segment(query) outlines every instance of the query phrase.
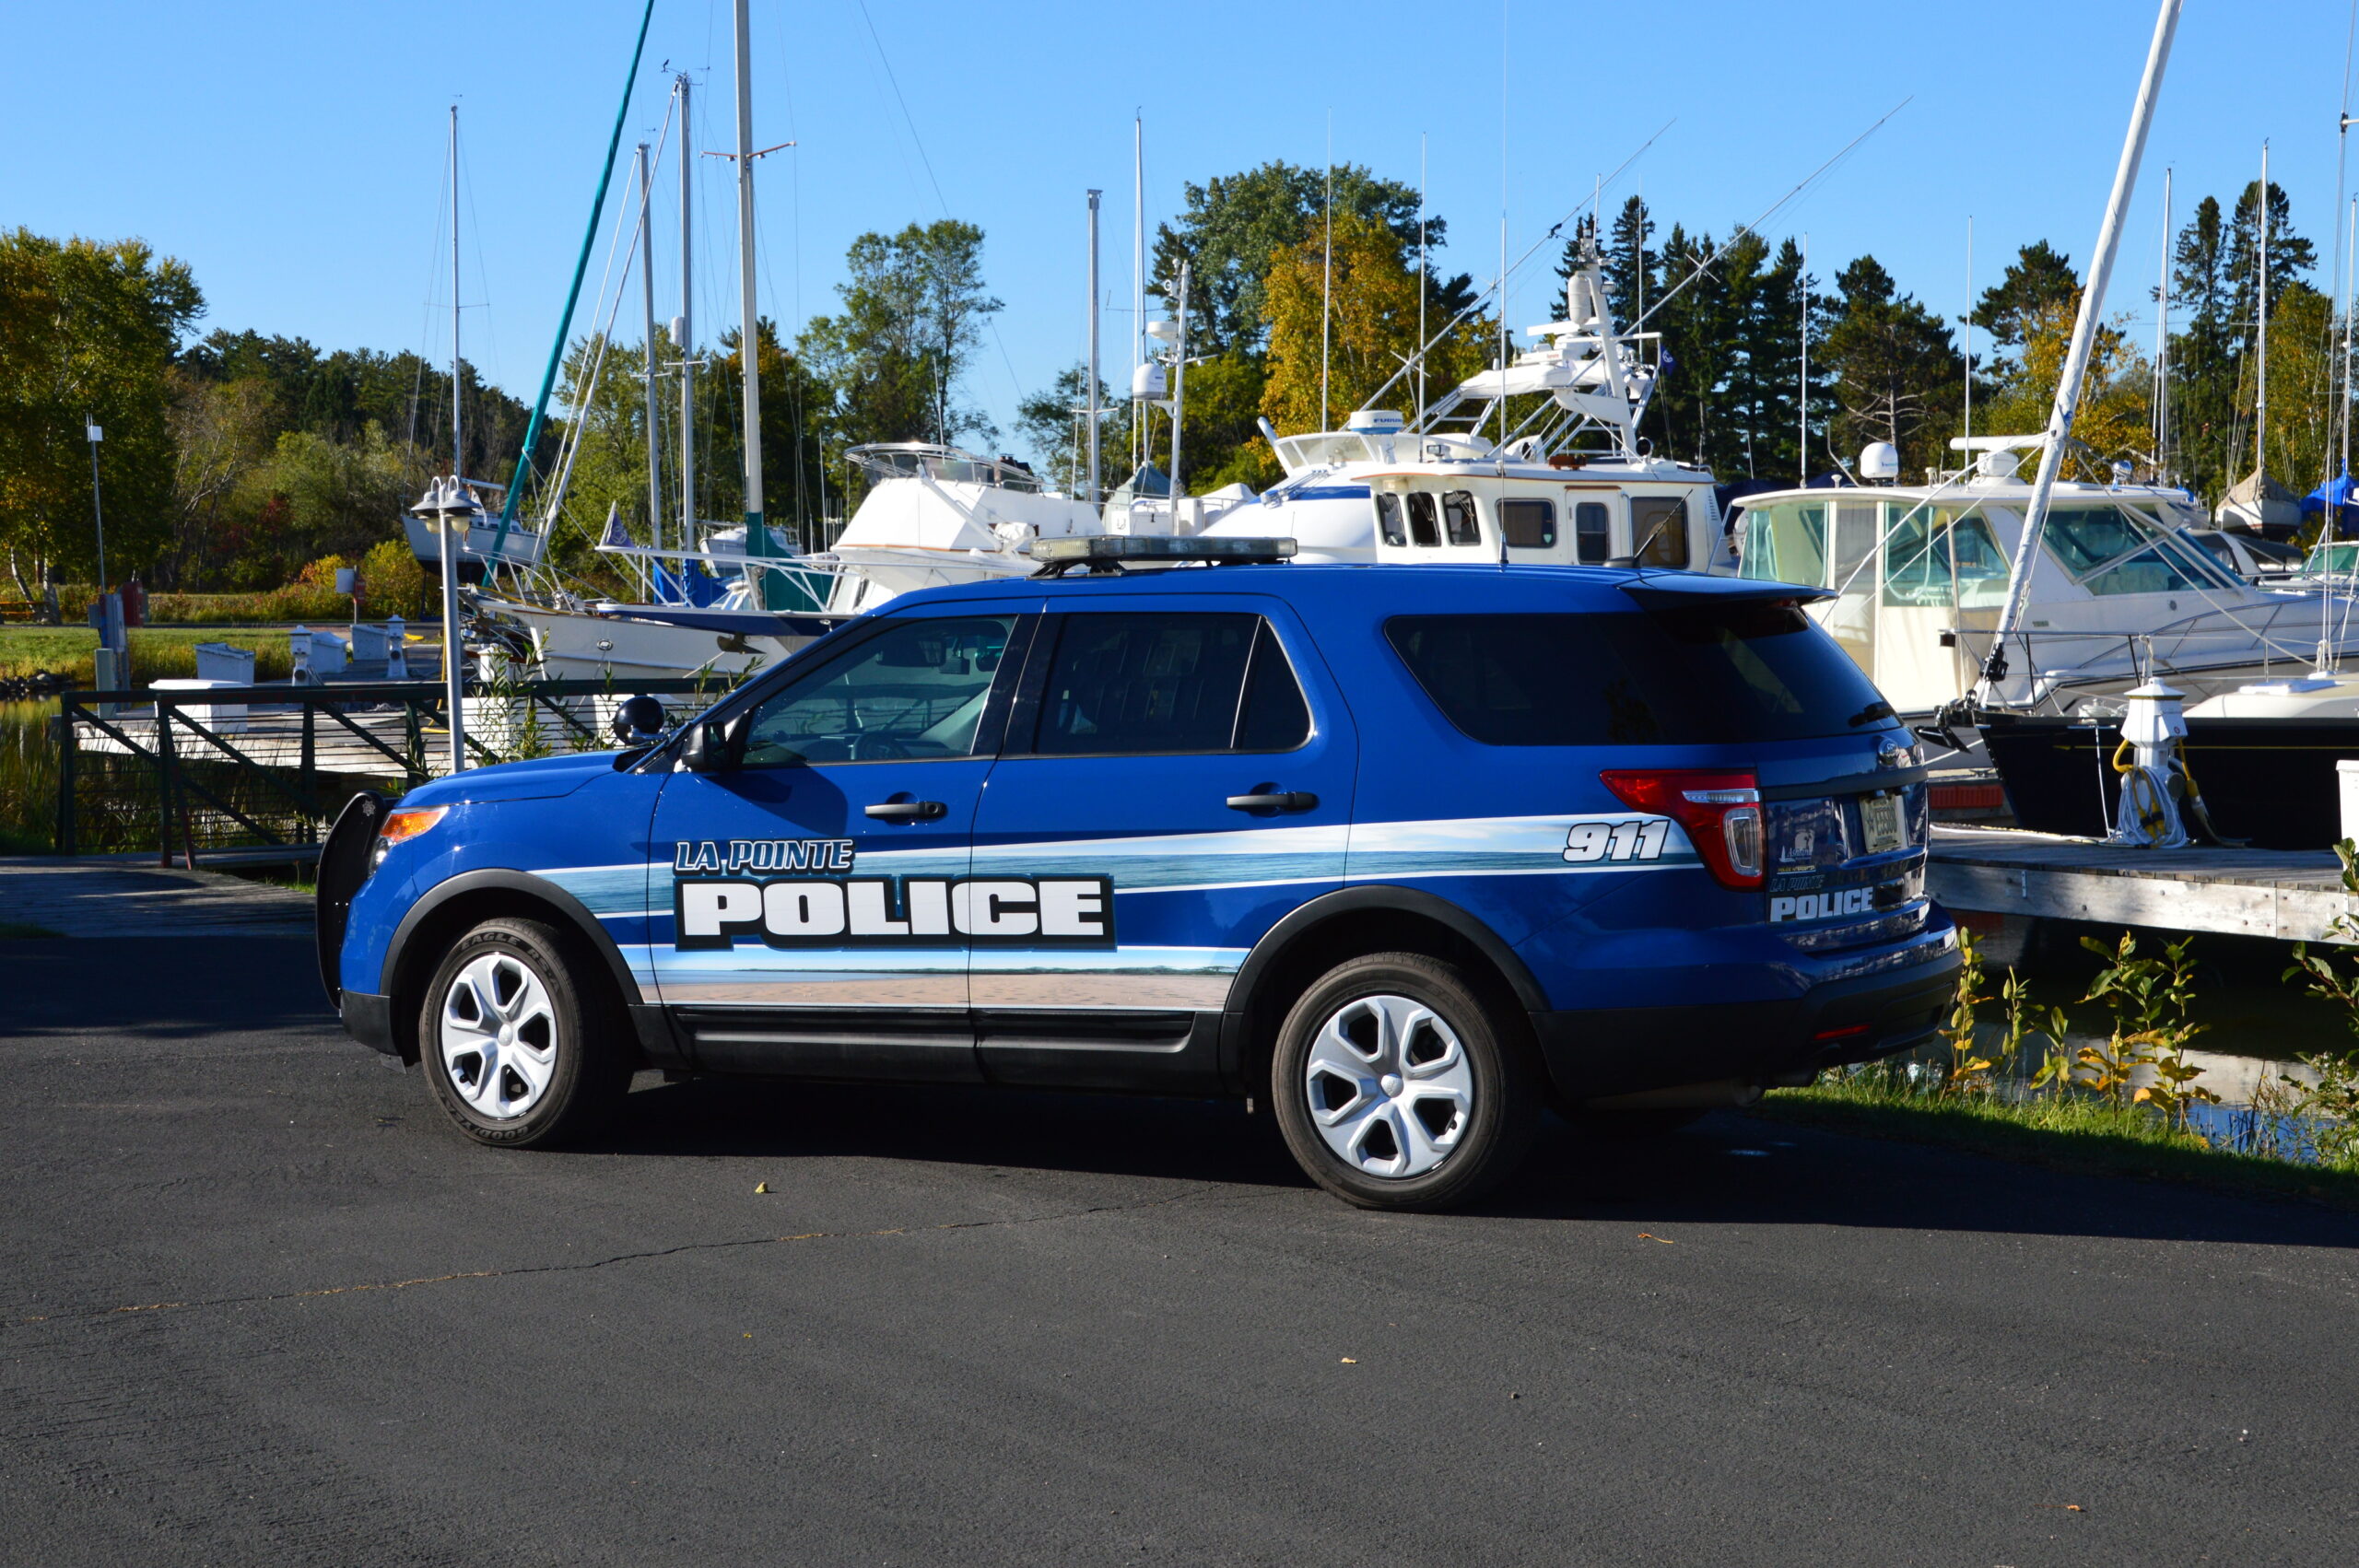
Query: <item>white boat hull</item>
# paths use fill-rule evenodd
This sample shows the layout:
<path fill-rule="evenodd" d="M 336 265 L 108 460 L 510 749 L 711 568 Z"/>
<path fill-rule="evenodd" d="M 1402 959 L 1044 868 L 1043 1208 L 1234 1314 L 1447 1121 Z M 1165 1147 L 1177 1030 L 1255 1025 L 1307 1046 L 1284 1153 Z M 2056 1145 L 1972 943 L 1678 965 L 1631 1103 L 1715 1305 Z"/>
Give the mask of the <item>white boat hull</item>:
<path fill-rule="evenodd" d="M 734 631 L 496 601 L 483 601 L 482 609 L 522 627 L 534 640 L 534 659 L 546 678 L 625 683 L 634 679 L 679 679 L 711 674 L 733 681 L 777 662 L 815 639 L 815 634 L 787 630 L 769 617 L 748 615 L 745 630 Z"/>

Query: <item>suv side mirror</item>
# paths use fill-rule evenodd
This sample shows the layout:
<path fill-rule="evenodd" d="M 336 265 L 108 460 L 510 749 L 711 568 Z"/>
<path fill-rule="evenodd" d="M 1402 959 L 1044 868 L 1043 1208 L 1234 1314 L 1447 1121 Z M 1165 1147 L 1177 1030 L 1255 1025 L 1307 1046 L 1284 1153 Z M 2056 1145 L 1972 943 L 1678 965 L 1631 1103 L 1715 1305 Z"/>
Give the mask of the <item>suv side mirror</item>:
<path fill-rule="evenodd" d="M 744 731 L 745 715 L 722 722 L 699 721 L 688 726 L 679 757 L 689 772 L 716 773 L 730 770 L 736 766 L 739 743 Z"/>
<path fill-rule="evenodd" d="M 658 698 L 643 694 L 631 696 L 619 705 L 611 722 L 612 734 L 625 746 L 643 746 L 659 740 L 667 729 L 665 711 Z"/>

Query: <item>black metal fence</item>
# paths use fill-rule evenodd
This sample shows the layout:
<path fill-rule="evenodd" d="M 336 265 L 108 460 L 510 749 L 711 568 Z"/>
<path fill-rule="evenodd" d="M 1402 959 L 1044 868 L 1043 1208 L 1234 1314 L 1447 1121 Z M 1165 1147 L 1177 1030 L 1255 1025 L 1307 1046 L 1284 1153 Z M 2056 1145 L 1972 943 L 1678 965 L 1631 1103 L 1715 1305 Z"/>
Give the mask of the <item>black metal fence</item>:
<path fill-rule="evenodd" d="M 203 851 L 283 851 L 287 860 L 307 859 L 346 801 L 361 789 L 405 790 L 448 770 L 448 694 L 439 682 L 383 682 L 170 690 L 66 691 L 53 724 L 58 763 L 54 847 L 60 854 L 153 848 L 167 864 L 177 855 L 193 867 Z M 600 681 L 489 682 L 465 693 L 465 742 L 472 766 L 609 749 L 611 713 L 629 695 L 655 695 L 677 714 L 698 710 L 725 693 L 730 682 L 718 678 L 640 682 L 620 688 Z"/>

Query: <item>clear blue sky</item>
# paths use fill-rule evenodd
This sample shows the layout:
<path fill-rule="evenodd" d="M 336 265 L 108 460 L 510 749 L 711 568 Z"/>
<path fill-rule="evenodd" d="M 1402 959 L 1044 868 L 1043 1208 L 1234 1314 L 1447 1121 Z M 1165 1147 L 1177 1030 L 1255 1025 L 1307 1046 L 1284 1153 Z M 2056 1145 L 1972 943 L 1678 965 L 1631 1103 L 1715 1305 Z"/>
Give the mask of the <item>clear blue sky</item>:
<path fill-rule="evenodd" d="M 1952 316 L 1965 308 L 1966 216 L 1974 215 L 1978 287 L 2024 242 L 2044 237 L 2086 263 L 2155 13 L 2151 0 L 1661 1 L 1650 6 L 1234 3 L 1164 7 L 889 0 L 860 0 L 756 1 L 757 143 L 800 142 L 761 164 L 762 310 L 789 325 L 829 306 L 852 237 L 950 213 L 984 227 L 988 279 L 1006 303 L 968 392 L 1006 427 L 1017 400 L 1079 356 L 1085 324 L 1083 190 L 1106 190 L 1107 379 L 1127 375 L 1132 111 L 1146 115 L 1148 227 L 1177 209 L 1182 184 L 1274 158 L 1320 162 L 1332 111 L 1333 156 L 1414 181 L 1426 135 L 1432 205 L 1452 227 L 1441 265 L 1484 276 L 1497 265 L 1504 86 L 1508 240 L 1519 252 L 1667 118 L 1677 122 L 1608 199 L 1640 187 L 1659 216 L 1721 234 L 1762 210 L 1894 103 L 1914 100 L 1830 178 L 1763 227 L 1772 235 L 1808 231 L 1815 275 L 1872 251 L 1913 293 Z M 108 238 L 135 234 L 192 263 L 210 306 L 202 328 L 252 328 L 335 346 L 447 350 L 445 258 L 433 254 L 447 104 L 460 94 L 465 156 L 468 353 L 494 380 L 529 398 L 546 354 L 628 61 L 638 0 L 410 0 L 405 5 L 85 1 L 12 7 L 1 115 L 0 223 Z M 2111 304 L 2151 320 L 2164 166 L 2177 166 L 2179 213 L 2254 177 L 2263 138 L 2327 287 L 2348 0 L 2189 0 Z M 659 0 L 625 142 L 661 121 L 665 60 L 700 79 L 698 147 L 732 146 L 728 0 Z M 736 301 L 727 165 L 702 159 L 702 323 L 733 324 Z M 1549 270 L 1535 263 L 1513 295 L 1515 325 L 1548 319 Z M 677 282 L 668 237 L 657 258 L 665 316 Z M 660 181 L 659 228 L 670 234 L 669 183 Z"/>

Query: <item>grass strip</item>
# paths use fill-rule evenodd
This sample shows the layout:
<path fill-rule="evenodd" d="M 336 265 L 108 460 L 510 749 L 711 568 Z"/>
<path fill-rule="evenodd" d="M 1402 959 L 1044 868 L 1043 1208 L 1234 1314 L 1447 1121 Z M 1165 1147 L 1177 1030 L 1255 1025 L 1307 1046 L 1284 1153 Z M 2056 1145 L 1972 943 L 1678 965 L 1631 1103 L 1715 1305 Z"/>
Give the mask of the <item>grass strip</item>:
<path fill-rule="evenodd" d="M 34 924 L 12 921 L 0 921 L 0 940 L 61 939 L 64 933 Z"/>
<path fill-rule="evenodd" d="M 1771 1092 L 1745 1114 L 1849 1134 L 1941 1145 L 2070 1174 L 2174 1182 L 2238 1196 L 2299 1200 L 2359 1212 L 2359 1174 L 2212 1148 L 2193 1135 L 2168 1129 L 2154 1115 L 2082 1099 L 2043 1099 L 2022 1103 L 1977 1098 L 1938 1099 L 1840 1083 Z"/>

